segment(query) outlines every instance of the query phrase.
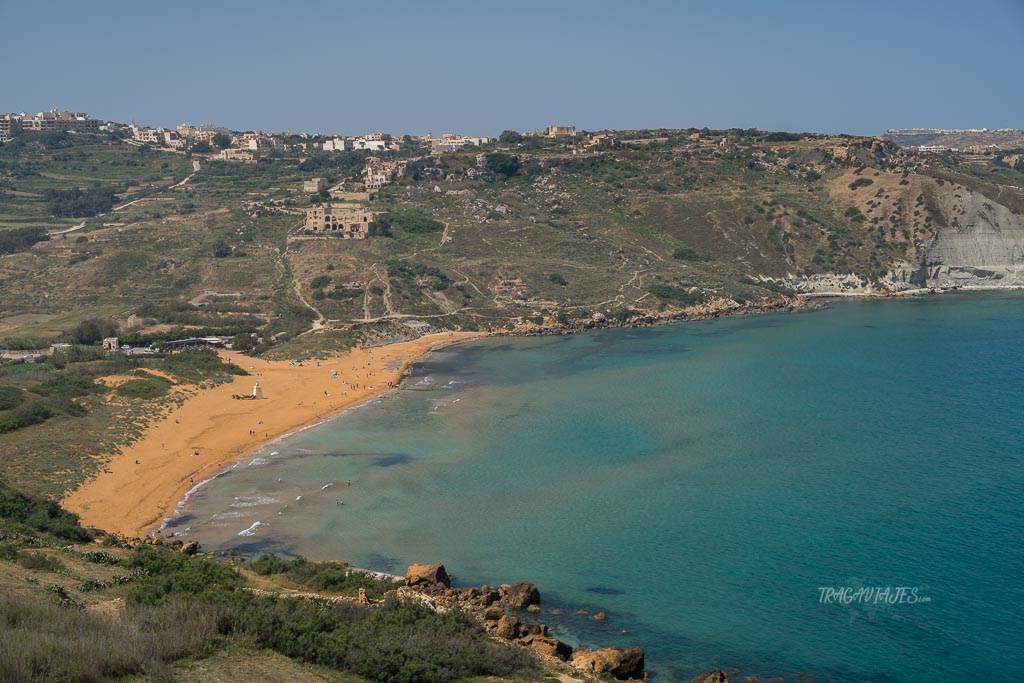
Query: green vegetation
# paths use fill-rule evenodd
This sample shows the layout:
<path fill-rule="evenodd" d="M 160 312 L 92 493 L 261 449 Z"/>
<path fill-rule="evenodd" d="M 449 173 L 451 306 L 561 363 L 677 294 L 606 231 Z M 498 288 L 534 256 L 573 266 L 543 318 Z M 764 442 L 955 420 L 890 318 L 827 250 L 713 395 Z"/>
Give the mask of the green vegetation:
<path fill-rule="evenodd" d="M 701 302 L 704 298 L 702 293 L 696 292 L 692 292 L 688 289 L 664 284 L 653 284 L 648 286 L 648 291 L 655 296 L 672 302 L 682 306 L 689 306 Z"/>
<path fill-rule="evenodd" d="M 50 239 L 45 229 L 41 227 L 25 227 L 0 231 L 0 255 L 11 254 L 29 249 L 36 243 Z"/>
<path fill-rule="evenodd" d="M 699 261 L 708 260 L 692 249 L 681 245 L 674 250 L 672 255 L 676 260 L 693 261 Z"/>
<path fill-rule="evenodd" d="M 261 576 L 281 575 L 293 583 L 316 590 L 325 590 L 350 595 L 358 595 L 358 588 L 363 588 L 369 597 L 376 598 L 382 597 L 385 591 L 394 589 L 392 582 L 375 578 L 365 573 L 349 570 L 346 566 L 335 563 L 310 562 L 301 556 L 288 561 L 273 554 L 266 554 L 253 561 L 249 566 L 250 570 Z"/>
<path fill-rule="evenodd" d="M 487 169 L 500 176 L 509 177 L 514 176 L 519 170 L 520 164 L 517 156 L 499 152 L 494 152 L 486 155 L 485 160 Z"/>
<path fill-rule="evenodd" d="M 169 663 L 181 658 L 202 656 L 215 648 L 220 617 L 214 607 L 183 602 L 152 608 L 130 610 L 121 618 L 61 606 L 0 593 L 0 622 L 5 625 L 0 634 L 0 679 L 12 681 L 110 681 L 133 675 L 144 675 L 153 680 L 173 680 L 173 671 Z"/>
<path fill-rule="evenodd" d="M 392 228 L 411 234 L 418 234 L 431 233 L 443 231 L 444 224 L 419 211 L 409 210 L 392 212 L 391 223 Z"/>
<path fill-rule="evenodd" d="M 865 178 L 861 177 L 856 179 L 848 185 L 851 190 L 855 190 L 861 187 L 871 186 L 875 182 L 869 178 Z"/>
<path fill-rule="evenodd" d="M 64 190 L 46 190 L 46 196 L 49 210 L 54 216 L 63 217 L 88 217 L 103 213 L 109 212 L 116 201 L 116 192 L 114 188 L 106 187 L 94 187 L 86 190 L 75 188 Z"/>
<path fill-rule="evenodd" d="M 376 596 L 392 586 L 340 566 L 266 556 L 253 563 L 254 575 L 228 564 L 180 554 L 169 548 L 144 545 L 129 550 L 108 538 L 104 550 L 94 550 L 91 533 L 77 525 L 77 518 L 50 502 L 14 491 L 0 480 L 0 575 L 5 576 L 0 605 L 0 681 L 112 681 L 125 679 L 174 680 L 181 667 L 235 653 L 267 650 L 368 681 L 422 683 L 459 680 L 479 676 L 515 676 L 518 681 L 538 679 L 540 671 L 528 652 L 500 644 L 487 637 L 474 619 L 460 613 L 437 613 L 420 604 L 389 599 L 380 606 L 253 594 L 248 576 L 282 579 L 304 587 L 351 595 L 361 587 Z M 123 605 L 111 613 L 115 598 L 123 598 Z"/>
<path fill-rule="evenodd" d="M 149 377 L 140 379 L 131 380 L 117 387 L 115 393 L 122 397 L 135 399 L 152 400 L 166 396 L 171 386 L 170 382 L 163 378 L 157 377 Z"/>
<path fill-rule="evenodd" d="M 90 540 L 90 535 L 79 525 L 77 515 L 63 510 L 57 503 L 24 494 L 16 490 L 6 481 L 0 478 L 0 520 L 17 523 L 15 528 L 24 528 L 44 532 L 66 541 L 84 542 Z"/>

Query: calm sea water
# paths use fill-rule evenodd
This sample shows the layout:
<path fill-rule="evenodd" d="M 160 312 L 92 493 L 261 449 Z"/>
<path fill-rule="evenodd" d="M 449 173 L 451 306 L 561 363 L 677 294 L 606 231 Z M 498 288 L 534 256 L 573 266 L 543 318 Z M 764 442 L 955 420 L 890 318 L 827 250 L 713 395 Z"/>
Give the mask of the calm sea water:
<path fill-rule="evenodd" d="M 1024 673 L 1024 530 L 1024 296 L 988 294 L 887 301 L 839 302 L 822 311 L 553 338 L 486 340 L 437 352 L 417 370 L 408 389 L 265 448 L 198 492 L 171 527 L 216 548 L 297 553 L 401 574 L 408 563 L 443 561 L 461 585 L 529 580 L 538 584 L 559 638 L 589 646 L 639 644 L 647 648 L 649 669 L 658 681 L 686 680 L 711 666 L 795 680 L 905 682 L 1009 680 Z M 904 602 L 822 602 L 822 588 L 913 587 Z"/>

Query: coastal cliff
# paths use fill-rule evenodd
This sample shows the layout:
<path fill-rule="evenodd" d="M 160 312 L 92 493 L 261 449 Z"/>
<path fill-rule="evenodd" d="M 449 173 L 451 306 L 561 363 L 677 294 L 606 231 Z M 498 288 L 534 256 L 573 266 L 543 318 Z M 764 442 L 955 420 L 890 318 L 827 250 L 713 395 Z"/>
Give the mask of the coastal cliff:
<path fill-rule="evenodd" d="M 828 272 L 803 275 L 790 274 L 781 281 L 801 294 L 880 295 L 920 290 L 947 290 L 967 288 L 1024 288 L 1024 217 L 1017 209 L 1022 193 L 1014 188 L 1005 189 L 1007 199 L 1016 205 L 1011 207 L 969 187 L 928 177 L 874 173 L 872 192 L 840 192 L 840 199 L 851 204 L 849 214 L 876 228 L 879 235 L 890 232 L 899 248 L 883 272 L 856 269 L 851 272 Z"/>

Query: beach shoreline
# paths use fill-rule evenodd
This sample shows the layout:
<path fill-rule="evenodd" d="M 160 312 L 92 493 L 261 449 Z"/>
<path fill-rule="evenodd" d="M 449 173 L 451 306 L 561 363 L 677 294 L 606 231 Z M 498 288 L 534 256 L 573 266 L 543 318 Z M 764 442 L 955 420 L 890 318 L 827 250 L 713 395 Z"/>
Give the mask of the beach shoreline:
<path fill-rule="evenodd" d="M 98 473 L 63 498 L 62 506 L 79 515 L 83 524 L 128 537 L 141 537 L 159 529 L 196 490 L 254 451 L 396 389 L 413 364 L 439 348 L 486 336 L 478 332 L 445 332 L 395 344 L 351 350 L 342 355 L 320 360 L 311 359 L 300 364 L 293 361 L 271 361 L 247 357 L 238 352 L 220 351 L 221 357 L 245 368 L 250 374 L 198 392 L 146 427 L 140 439 L 109 457 Z M 257 381 L 265 398 L 244 400 L 236 397 L 251 396 Z"/>

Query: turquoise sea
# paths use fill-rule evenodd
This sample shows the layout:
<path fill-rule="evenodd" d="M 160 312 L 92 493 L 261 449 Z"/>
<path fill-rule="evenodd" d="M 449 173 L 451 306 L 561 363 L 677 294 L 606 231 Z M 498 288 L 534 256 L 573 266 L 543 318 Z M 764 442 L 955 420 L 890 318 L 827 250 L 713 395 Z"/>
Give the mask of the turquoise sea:
<path fill-rule="evenodd" d="M 638 644 L 644 647 L 654 681 L 684 681 L 712 667 L 789 680 L 907 682 L 1018 680 L 1024 672 L 1024 389 L 1024 295 L 991 293 L 833 303 L 827 310 L 558 337 L 489 339 L 436 352 L 417 368 L 406 389 L 259 450 L 194 494 L 169 527 L 212 548 L 293 553 L 401 574 L 408 563 L 443 561 L 461 586 L 531 580 L 541 588 L 546 620 L 562 639 L 591 646 Z"/>

